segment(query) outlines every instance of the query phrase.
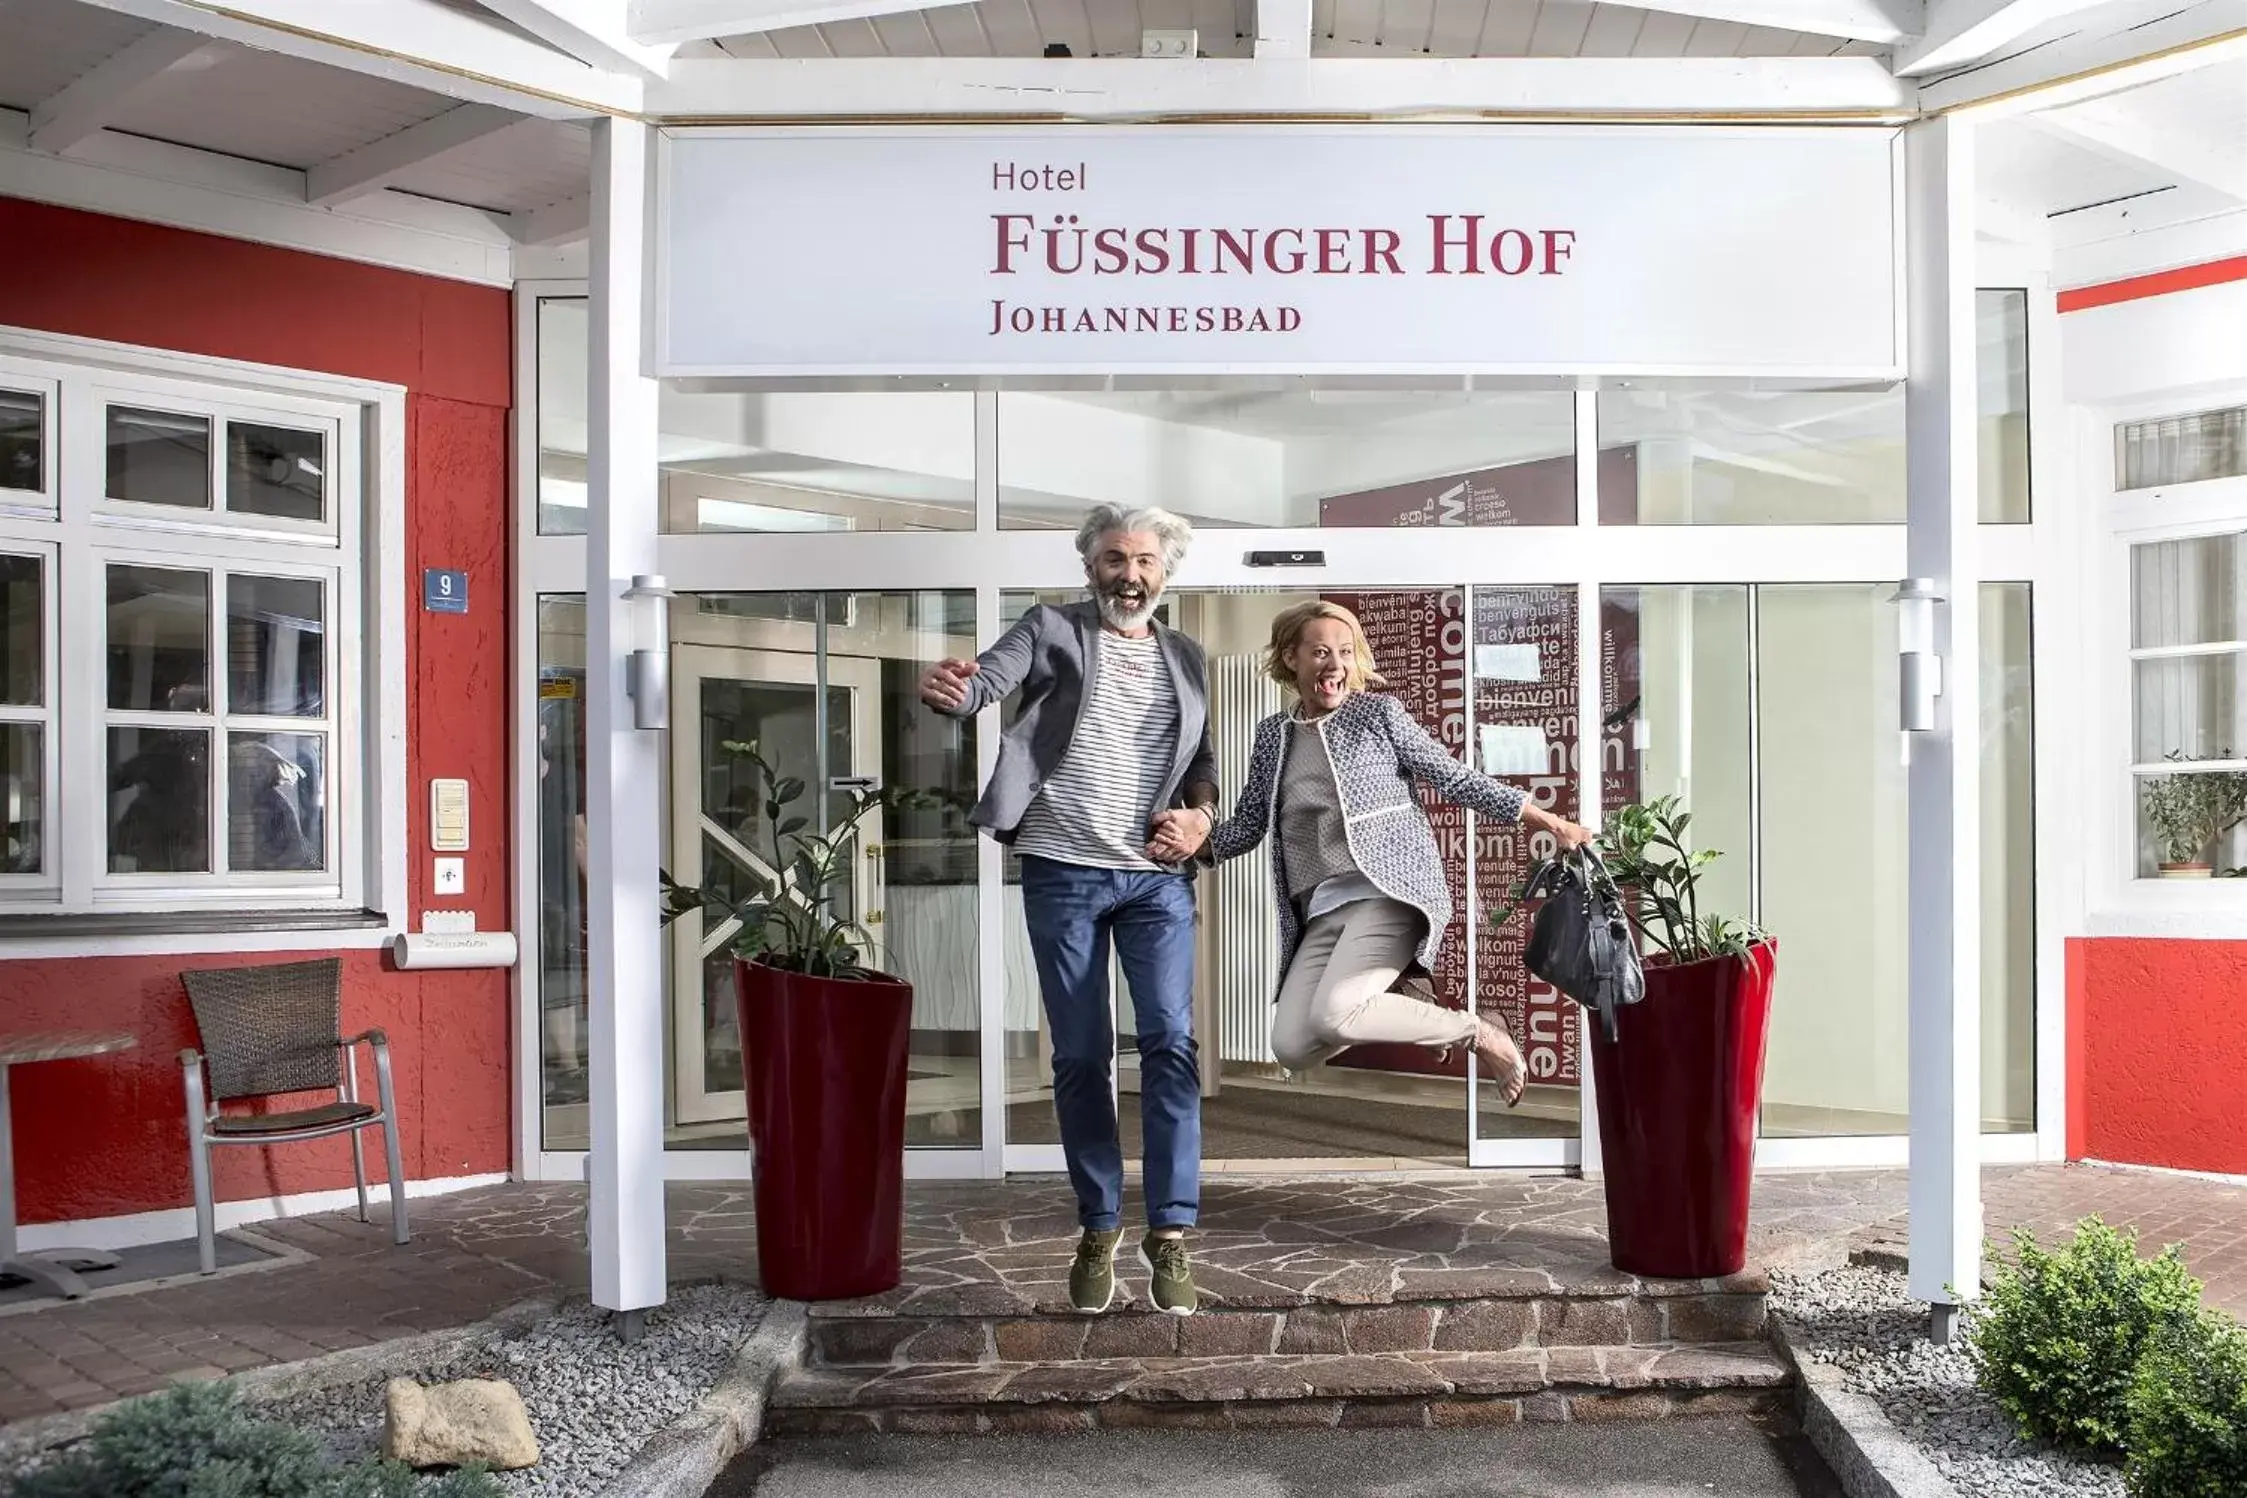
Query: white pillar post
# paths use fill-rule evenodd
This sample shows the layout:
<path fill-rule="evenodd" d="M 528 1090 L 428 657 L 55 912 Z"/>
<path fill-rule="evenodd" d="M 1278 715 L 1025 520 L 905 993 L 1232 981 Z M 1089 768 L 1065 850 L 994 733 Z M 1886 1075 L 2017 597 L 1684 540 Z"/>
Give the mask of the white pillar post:
<path fill-rule="evenodd" d="M 1958 1305 L 1978 1292 L 1982 1235 L 1980 1190 L 1980 939 L 1978 482 L 1972 124 L 1956 113 L 1906 130 L 1908 358 L 1907 401 L 1907 571 L 1930 581 L 1943 600 L 1933 610 L 1933 649 L 1942 664 L 1932 730 L 1907 735 L 1909 819 L 1909 1274 L 1911 1295 L 1934 1306 L 1931 1335 L 1946 1342 L 1956 1328 Z"/>
<path fill-rule="evenodd" d="M 594 1304 L 625 1314 L 625 1335 L 636 1333 L 640 1311 L 664 1302 L 666 1286 L 662 1103 L 663 968 L 659 924 L 661 735 L 638 727 L 627 685 L 628 658 L 635 647 L 662 648 L 662 600 L 626 597 L 635 575 L 658 573 L 658 383 L 645 373 L 642 328 L 647 249 L 649 128 L 640 122 L 605 117 L 593 124 L 588 437 L 587 640 L 587 803 L 591 1285 Z"/>

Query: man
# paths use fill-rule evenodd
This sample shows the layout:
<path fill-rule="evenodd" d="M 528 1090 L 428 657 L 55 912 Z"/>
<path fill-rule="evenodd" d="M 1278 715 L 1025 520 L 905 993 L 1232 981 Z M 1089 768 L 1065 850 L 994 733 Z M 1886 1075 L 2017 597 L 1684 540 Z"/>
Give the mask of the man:
<path fill-rule="evenodd" d="M 1128 980 L 1137 1023 L 1149 1230 L 1139 1247 L 1156 1307 L 1186 1316 L 1199 1304 L 1183 1233 L 1197 1220 L 1200 1155 L 1199 1067 L 1191 1016 L 1196 920 L 1190 857 L 1214 822 L 1219 786 L 1209 736 L 1205 655 L 1194 641 L 1153 622 L 1162 591 L 1191 544 L 1191 526 L 1162 510 L 1101 505 L 1088 515 L 1077 537 L 1092 599 L 1064 608 L 1037 606 L 975 661 L 942 660 L 921 677 L 920 696 L 937 711 L 963 718 L 1020 691 L 1019 715 L 1004 735 L 992 780 L 970 820 L 1020 853 L 1026 918 L 1053 1043 L 1055 1107 L 1083 1231 L 1070 1275 L 1071 1304 L 1081 1313 L 1098 1314 L 1112 1303 L 1120 1225 L 1122 1158 L 1113 1095 L 1113 1024 L 1108 980 L 1111 943 Z"/>

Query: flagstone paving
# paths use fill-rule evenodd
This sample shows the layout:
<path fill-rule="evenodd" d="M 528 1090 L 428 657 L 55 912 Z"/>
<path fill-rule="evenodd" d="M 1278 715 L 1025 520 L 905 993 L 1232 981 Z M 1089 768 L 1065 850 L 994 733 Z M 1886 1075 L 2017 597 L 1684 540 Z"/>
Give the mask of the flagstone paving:
<path fill-rule="evenodd" d="M 107 1402 L 185 1377 L 208 1377 L 478 1321 L 525 1299 L 586 1289 L 582 1186 L 505 1185 L 414 1202 L 414 1243 L 391 1246 L 379 1205 L 372 1225 L 338 1214 L 261 1225 L 257 1231 L 298 1251 L 274 1267 L 74 1303 L 50 1302 L 0 1313 L 0 1424 Z M 1565 1304 L 1559 1315 L 1596 1319 L 1643 1288 L 1605 1266 L 1598 1183 L 1457 1172 L 1424 1177 L 1259 1179 L 1213 1175 L 1204 1185 L 1204 1225 L 1196 1240 L 1204 1284 L 1225 1312 L 1270 1313 L 1274 1321 L 1236 1324 L 1229 1335 L 1281 1334 L 1280 1312 L 1398 1306 L 1493 1295 Z M 946 1314 L 1034 1324 L 1056 1307 L 1076 1226 L 1064 1185 L 1038 1180 L 917 1183 L 908 1191 L 908 1280 L 898 1293 L 861 1307 L 821 1307 L 821 1321 Z M 2214 1304 L 2247 1315 L 2247 1187 L 2202 1179 L 2082 1167 L 2038 1166 L 1985 1171 L 1988 1221 L 2056 1236 L 2089 1211 L 2140 1231 L 2149 1245 L 2181 1239 Z M 1892 1251 L 1902 1242 L 1906 1187 L 1901 1172 L 1776 1174 L 1757 1181 L 1752 1267 L 1835 1261 L 1852 1246 Z M 669 1189 L 669 1272 L 674 1283 L 756 1275 L 748 1187 L 695 1183 Z M 1691 1289 L 1696 1314 L 1719 1315 L 1726 1296 L 1753 1294 L 1755 1277 Z M 1347 1331 L 1338 1347 L 1306 1346 L 1303 1357 L 1350 1349 Z"/>

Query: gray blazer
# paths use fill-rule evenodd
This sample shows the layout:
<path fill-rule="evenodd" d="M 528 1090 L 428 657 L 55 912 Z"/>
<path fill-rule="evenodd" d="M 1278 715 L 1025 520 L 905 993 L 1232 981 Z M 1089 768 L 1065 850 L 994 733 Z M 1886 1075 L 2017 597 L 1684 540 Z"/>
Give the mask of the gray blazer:
<path fill-rule="evenodd" d="M 969 820 L 1003 843 L 1012 843 L 1023 815 L 1070 748 L 1085 704 L 1090 700 L 1097 661 L 1094 640 L 1101 626 L 1097 605 L 1089 600 L 1064 607 L 1037 605 L 977 659 L 979 671 L 966 682 L 966 700 L 950 716 L 967 717 L 1021 689 L 1018 715 L 1003 733 L 993 777 Z M 1181 806 L 1192 788 L 1205 785 L 1213 802 L 1219 785 L 1209 728 L 1207 674 L 1204 652 L 1194 640 L 1158 624 L 1153 629 L 1175 685 L 1181 719 L 1173 762 L 1157 804 L 1147 811 Z"/>
<path fill-rule="evenodd" d="M 1453 911 L 1445 869 L 1434 835 L 1415 795 L 1415 783 L 1428 787 L 1441 799 L 1507 823 L 1519 822 L 1527 794 L 1479 773 L 1453 758 L 1392 694 L 1362 691 L 1352 694 L 1333 714 L 1326 731 L 1352 855 L 1360 871 L 1388 897 L 1418 909 L 1427 921 L 1417 955 L 1420 967 L 1432 971 Z M 1273 714 L 1259 723 L 1246 780 L 1233 815 L 1213 832 L 1208 852 L 1218 862 L 1252 851 L 1276 825 L 1280 777 L 1288 737 L 1287 714 Z M 1300 942 L 1303 926 L 1289 889 L 1281 838 L 1272 836 L 1271 851 L 1283 974 Z"/>

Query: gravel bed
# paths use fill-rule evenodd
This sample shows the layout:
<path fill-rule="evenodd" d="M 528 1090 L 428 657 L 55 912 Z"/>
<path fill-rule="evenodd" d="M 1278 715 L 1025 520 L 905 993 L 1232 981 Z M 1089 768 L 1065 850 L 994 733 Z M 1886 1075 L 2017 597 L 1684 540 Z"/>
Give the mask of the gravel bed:
<path fill-rule="evenodd" d="M 675 1290 L 665 1305 L 649 1312 L 641 1339 L 627 1345 L 610 1330 L 607 1313 L 579 1300 L 526 1329 L 483 1337 L 416 1375 L 424 1383 L 471 1377 L 501 1378 L 514 1384 L 523 1397 L 542 1451 L 538 1467 L 497 1476 L 508 1492 L 581 1498 L 598 1493 L 652 1435 L 685 1415 L 708 1392 L 761 1321 L 768 1302 L 749 1288 L 704 1284 Z M 337 1457 L 346 1459 L 379 1450 L 383 1421 L 383 1377 L 255 1403 L 256 1412 L 302 1426 L 322 1436 Z"/>
<path fill-rule="evenodd" d="M 2020 1437 L 2007 1416 L 1976 1385 L 1972 1366 L 1961 1344 L 1939 1349 L 1927 1340 L 1928 1306 L 1910 1298 L 1906 1276 L 1888 1269 L 1855 1267 L 1808 1276 L 1774 1274 L 1770 1307 L 1794 1329 L 1799 1356 L 1841 1369 L 1848 1389 L 1872 1398 L 1901 1433 L 1914 1442 L 1961 1493 L 1980 1498 L 2124 1498 L 2120 1469 L 2083 1462 Z"/>

